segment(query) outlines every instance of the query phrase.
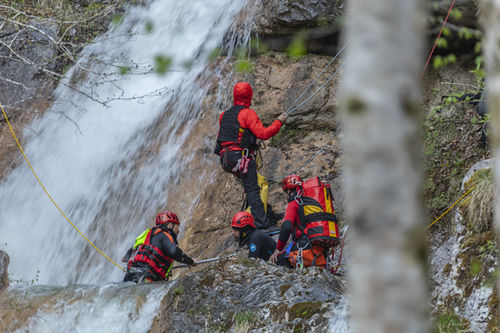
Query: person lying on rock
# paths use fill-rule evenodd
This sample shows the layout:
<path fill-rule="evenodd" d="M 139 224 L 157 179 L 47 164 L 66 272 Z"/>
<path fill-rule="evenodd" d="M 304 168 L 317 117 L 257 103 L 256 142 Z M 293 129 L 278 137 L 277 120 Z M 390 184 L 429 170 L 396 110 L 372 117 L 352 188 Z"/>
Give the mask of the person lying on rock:
<path fill-rule="evenodd" d="M 183 263 L 190 265 L 196 265 L 195 261 L 184 253 L 178 246 L 177 237 L 178 229 L 180 222 L 177 216 L 173 212 L 163 211 L 156 218 L 156 226 L 145 230 L 136 240 L 134 246 L 129 249 L 126 255 L 122 258 L 122 262 L 128 262 L 127 270 L 123 281 L 132 281 L 137 283 L 167 280 L 169 276 L 174 260 Z"/>
<path fill-rule="evenodd" d="M 285 213 L 284 221 L 282 223 L 276 249 L 269 260 L 279 265 L 290 267 L 301 267 L 318 266 L 324 268 L 327 263 L 327 254 L 328 246 L 311 245 L 311 240 L 306 234 L 304 227 L 306 224 L 304 214 L 304 208 L 307 204 L 308 209 L 320 214 L 326 218 L 337 218 L 332 214 L 324 213 L 319 198 L 312 198 L 304 196 L 303 182 L 300 176 L 296 175 L 290 175 L 284 178 L 282 185 L 282 190 L 286 193 L 288 204 Z M 292 241 L 285 250 L 285 247 L 291 235 Z M 318 179 L 319 186 L 323 185 Z M 333 213 L 333 204 L 330 209 Z M 317 192 L 322 194 L 323 190 Z M 330 222 L 324 221 L 328 224 Z"/>
<path fill-rule="evenodd" d="M 235 214 L 232 219 L 231 226 L 233 230 L 232 234 L 235 240 L 239 242 L 239 246 L 242 247 L 247 244 L 249 249 L 248 256 L 250 258 L 260 258 L 266 261 L 268 260 L 276 247 L 276 242 L 265 232 L 261 230 L 257 230 L 254 223 L 254 219 L 252 215 L 246 211 L 242 211 Z"/>
<path fill-rule="evenodd" d="M 287 117 L 285 113 L 281 114 L 268 128 L 264 127 L 256 112 L 250 108 L 253 92 L 251 86 L 246 82 L 239 82 L 234 86 L 233 93 L 233 106 L 228 110 L 223 112 L 219 118 L 219 129 L 216 146 L 213 152 L 220 156 L 220 161 L 223 169 L 241 179 L 246 193 L 251 212 L 255 219 L 255 224 L 257 229 L 265 229 L 271 226 L 271 222 L 266 216 L 264 205 L 261 198 L 258 182 L 256 155 L 259 148 L 257 143 L 257 139 L 266 140 L 277 134 L 280 130 Z"/>

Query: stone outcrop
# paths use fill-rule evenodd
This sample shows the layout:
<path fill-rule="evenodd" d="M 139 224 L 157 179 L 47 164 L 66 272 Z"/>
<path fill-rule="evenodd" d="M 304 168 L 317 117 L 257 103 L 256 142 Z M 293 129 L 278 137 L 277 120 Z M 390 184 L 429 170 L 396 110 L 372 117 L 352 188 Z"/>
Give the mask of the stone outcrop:
<path fill-rule="evenodd" d="M 343 0 L 315 0 L 311 1 L 303 0 L 275 0 L 271 1 L 260 1 L 258 9 L 256 13 L 256 32 L 264 43 L 272 49 L 282 51 L 286 49 L 298 34 L 305 40 L 307 48 L 309 52 L 332 55 L 336 53 L 336 42 L 341 28 L 339 23 L 345 9 L 345 5 Z"/>
<path fill-rule="evenodd" d="M 8 266 L 10 260 L 8 254 L 5 252 L 0 250 L 0 295 L 9 285 Z"/>
<path fill-rule="evenodd" d="M 164 298 L 160 309 L 150 331 L 151 333 L 166 332 L 199 332 L 203 331 L 218 332 L 330 332 L 334 326 L 338 331 L 348 332 L 348 324 L 343 309 L 339 307 L 339 303 L 343 303 L 343 280 L 317 269 L 310 269 L 306 271 L 298 271 L 276 266 L 262 261 L 239 257 L 224 261 L 195 273 L 187 275 L 174 281 L 168 293 Z"/>
<path fill-rule="evenodd" d="M 1 39 L 12 47 L 8 49 L 6 45 L 0 45 L 0 72 L 2 76 L 0 83 L 0 100 L 9 112 L 11 119 L 22 113 L 33 112 L 37 110 L 36 99 L 46 99 L 51 93 L 55 84 L 54 78 L 43 70 L 53 72 L 57 65 L 56 57 L 57 52 L 52 41 L 58 39 L 59 27 L 53 23 L 40 23 L 33 21 L 29 21 L 26 28 L 21 30 L 12 26 L 2 31 Z"/>
<path fill-rule="evenodd" d="M 490 332 L 495 324 L 497 300 L 494 291 L 496 276 L 495 272 L 498 262 L 495 249 L 495 236 L 492 230 L 481 232 L 469 227 L 471 221 L 466 221 L 457 208 L 454 218 L 452 232 L 442 239 L 438 233 L 434 235 L 430 253 L 431 274 L 434 287 L 432 294 L 435 304 L 435 309 L 446 308 L 452 308 L 459 316 L 468 321 L 472 332 Z M 477 171 L 493 168 L 493 158 L 477 162 L 467 173 L 462 182 L 462 188 Z"/>

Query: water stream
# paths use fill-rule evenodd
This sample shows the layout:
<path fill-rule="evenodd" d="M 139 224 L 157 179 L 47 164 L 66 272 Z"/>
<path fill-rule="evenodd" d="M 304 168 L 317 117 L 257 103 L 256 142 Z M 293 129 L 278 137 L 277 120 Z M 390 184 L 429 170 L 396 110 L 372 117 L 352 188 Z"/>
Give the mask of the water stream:
<path fill-rule="evenodd" d="M 134 236 L 150 224 L 158 210 L 168 205 L 171 187 L 183 165 L 189 162 L 189 153 L 182 148 L 201 112 L 201 103 L 207 92 L 207 85 L 203 85 L 207 62 L 212 51 L 222 45 L 224 36 L 234 25 L 235 18 L 247 1 L 210 1 L 152 1 L 149 6 L 129 8 L 121 24 L 99 38 L 82 52 L 78 65 L 73 67 L 56 91 L 54 106 L 24 132 L 26 153 L 39 177 L 53 198 L 76 226 L 106 254 L 118 262 Z M 35 279 L 41 284 L 64 285 L 71 283 L 94 283 L 120 280 L 122 272 L 96 252 L 71 226 L 48 199 L 24 162 L 0 184 L 0 242 L 11 258 L 10 274 L 12 278 L 27 281 Z M 149 70 L 155 66 L 155 57 L 159 63 L 171 61 L 170 70 L 163 76 Z M 128 74 L 120 75 L 116 66 L 109 64 L 119 64 L 130 69 Z M 67 86 L 72 84 L 80 93 Z M 146 26 L 153 27 L 149 33 Z"/>
<path fill-rule="evenodd" d="M 186 220 L 203 192 L 203 181 L 190 193 L 179 193 L 180 173 L 193 159 L 188 142 L 198 134 L 193 130 L 203 113 L 202 104 L 211 86 L 211 78 L 221 78 L 220 70 L 206 68 L 216 48 L 224 49 L 229 55 L 239 46 L 246 45 L 250 37 L 251 16 L 238 23 L 245 28 L 236 32 L 236 19 L 249 0 L 194 0 L 187 2 L 168 0 L 155 0 L 144 6 L 128 7 L 121 22 L 83 50 L 76 65 L 72 67 L 56 90 L 53 106 L 22 133 L 26 153 L 34 169 L 52 197 L 83 234 L 117 263 L 135 237 L 150 225 L 159 209 L 172 206 L 178 209 L 180 218 Z M 25 163 L 21 160 L 16 168 L 0 182 L 0 248 L 10 255 L 9 271 L 12 283 L 0 302 L 0 332 L 147 332 L 171 284 L 134 285 L 121 282 L 124 273 L 94 250 L 71 226 L 49 200 Z M 333 306 L 332 318 L 341 318 L 341 327 L 332 322 L 332 332 L 345 331 L 345 305 Z M 227 88 L 218 81 L 216 103 L 227 104 Z M 153 68 L 168 64 L 166 75 L 159 75 Z M 204 170 L 194 176 L 201 179 L 212 171 Z"/>

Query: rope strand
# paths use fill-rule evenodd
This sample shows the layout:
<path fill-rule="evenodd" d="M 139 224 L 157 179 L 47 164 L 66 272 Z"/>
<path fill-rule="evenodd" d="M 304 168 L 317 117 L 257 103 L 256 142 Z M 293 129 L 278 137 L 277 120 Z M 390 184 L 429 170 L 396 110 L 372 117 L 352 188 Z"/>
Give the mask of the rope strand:
<path fill-rule="evenodd" d="M 6 113 L 2 105 L 0 103 L 0 107 L 13 137 L 17 145 L 28 165 L 31 171 L 45 193 L 57 209 L 62 215 L 80 235 L 83 238 L 97 251 L 108 260 L 123 271 L 126 270 L 111 259 L 96 246 L 76 227 L 62 210 L 51 196 L 37 175 L 27 157 L 10 123 Z"/>

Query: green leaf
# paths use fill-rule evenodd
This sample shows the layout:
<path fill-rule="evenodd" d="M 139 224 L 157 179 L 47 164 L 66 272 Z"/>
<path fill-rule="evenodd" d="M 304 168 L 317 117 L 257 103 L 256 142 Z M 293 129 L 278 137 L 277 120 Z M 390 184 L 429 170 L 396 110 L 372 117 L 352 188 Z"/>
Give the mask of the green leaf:
<path fill-rule="evenodd" d="M 116 14 L 113 18 L 111 22 L 111 24 L 115 27 L 119 26 L 123 21 L 123 15 L 121 14 Z"/>
<path fill-rule="evenodd" d="M 221 48 L 217 47 L 216 46 L 208 55 L 208 59 L 209 61 L 213 61 L 219 57 L 219 56 L 222 52 Z"/>
<path fill-rule="evenodd" d="M 457 20 L 459 20 L 463 17 L 462 13 L 459 9 L 455 8 L 451 11 L 451 16 Z"/>
<path fill-rule="evenodd" d="M 449 54 L 448 56 L 447 54 L 446 61 L 449 63 L 456 63 L 456 58 L 455 54 Z"/>
<path fill-rule="evenodd" d="M 235 70 L 240 73 L 250 73 L 252 72 L 254 68 L 253 64 L 249 61 L 245 60 L 240 60 L 236 62 L 236 65 Z"/>
<path fill-rule="evenodd" d="M 442 38 L 438 39 L 436 44 L 438 48 L 447 48 L 448 46 L 447 40 L 445 38 L 441 37 Z"/>
<path fill-rule="evenodd" d="M 482 42 L 478 42 L 475 44 L 474 51 L 476 53 L 481 54 L 482 48 Z"/>
<path fill-rule="evenodd" d="M 475 275 L 479 274 L 482 268 L 482 264 L 478 259 L 474 258 L 473 258 L 471 263 L 470 270 L 471 275 Z"/>
<path fill-rule="evenodd" d="M 131 69 L 129 66 L 118 66 L 118 68 L 119 74 L 124 75 L 128 73 Z"/>
<path fill-rule="evenodd" d="M 433 67 L 436 69 L 438 69 L 444 66 L 445 64 L 443 58 L 439 55 L 438 55 L 433 58 Z"/>
<path fill-rule="evenodd" d="M 445 27 L 443 30 L 442 35 L 446 37 L 447 37 L 451 36 L 451 32 L 449 28 Z"/>
<path fill-rule="evenodd" d="M 290 57 L 295 58 L 299 58 L 307 54 L 307 50 L 306 41 L 307 33 L 303 32 L 297 35 L 289 46 L 287 47 L 286 52 Z"/>
<path fill-rule="evenodd" d="M 250 42 L 250 46 L 252 50 L 256 50 L 259 54 L 267 53 L 269 51 L 269 47 L 264 43 L 257 38 L 252 38 Z"/>
<path fill-rule="evenodd" d="M 154 25 L 152 21 L 148 20 L 149 21 L 146 21 L 145 25 L 145 29 L 147 33 L 151 33 L 153 31 L 154 27 Z"/>
<path fill-rule="evenodd" d="M 172 63 L 172 58 L 162 55 L 156 55 L 154 59 L 155 66 L 155 71 L 160 74 L 163 75 L 167 72 L 170 67 Z"/>

